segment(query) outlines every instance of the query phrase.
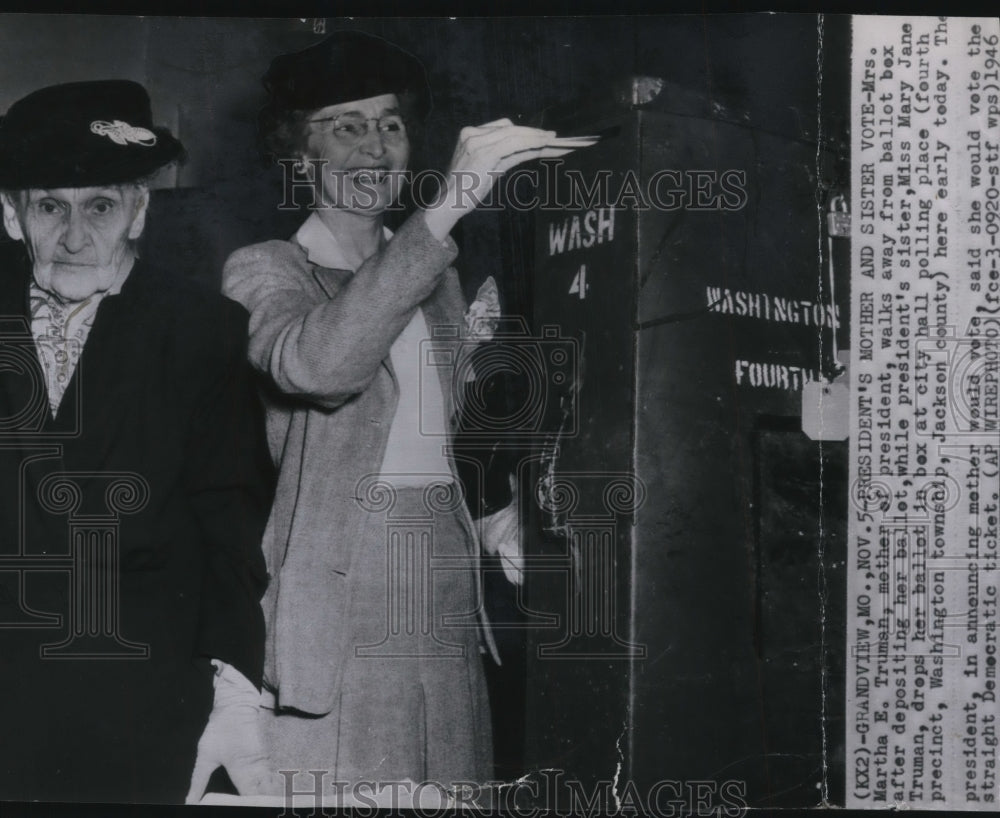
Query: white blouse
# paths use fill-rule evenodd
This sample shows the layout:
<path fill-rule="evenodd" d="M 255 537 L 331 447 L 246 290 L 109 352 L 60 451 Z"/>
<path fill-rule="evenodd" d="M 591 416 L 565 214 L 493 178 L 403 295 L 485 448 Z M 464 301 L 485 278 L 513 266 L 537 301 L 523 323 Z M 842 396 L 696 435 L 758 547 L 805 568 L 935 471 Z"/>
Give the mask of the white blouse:
<path fill-rule="evenodd" d="M 450 482 L 454 479 L 443 447 L 447 444 L 445 406 L 438 369 L 430 364 L 432 357 L 428 353 L 429 329 L 422 309 L 418 308 L 410 321 L 391 346 L 390 357 L 399 388 L 399 400 L 390 428 L 380 476 L 397 487 L 420 487 L 435 483 Z M 309 261 L 325 268 L 351 270 L 335 237 L 316 214 L 312 213 L 296 233 L 295 240 L 306 250 Z M 392 237 L 392 232 L 384 228 L 386 240 Z"/>

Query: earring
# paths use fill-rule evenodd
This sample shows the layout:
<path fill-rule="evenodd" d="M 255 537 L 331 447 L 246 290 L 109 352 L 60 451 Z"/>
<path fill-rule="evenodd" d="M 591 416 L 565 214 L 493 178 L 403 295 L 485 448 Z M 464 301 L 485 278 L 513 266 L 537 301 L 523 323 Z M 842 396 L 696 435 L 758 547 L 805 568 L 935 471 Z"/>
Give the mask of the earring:
<path fill-rule="evenodd" d="M 301 176 L 306 176 L 306 163 L 304 158 L 300 158 L 293 166 L 293 171 L 297 174 Z"/>

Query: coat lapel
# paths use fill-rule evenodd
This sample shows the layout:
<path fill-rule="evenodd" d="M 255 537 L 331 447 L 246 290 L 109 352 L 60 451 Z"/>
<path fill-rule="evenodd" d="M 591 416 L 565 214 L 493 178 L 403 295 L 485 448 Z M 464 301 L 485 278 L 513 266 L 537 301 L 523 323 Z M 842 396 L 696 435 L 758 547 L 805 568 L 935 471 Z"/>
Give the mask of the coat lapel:
<path fill-rule="evenodd" d="M 464 315 L 466 307 L 462 290 L 457 274 L 453 268 L 449 268 L 432 294 L 421 304 L 431 335 L 431 344 L 436 361 L 450 361 L 445 366 L 436 366 L 445 402 L 446 419 L 454 428 L 464 395 L 464 380 L 469 371 L 466 358 L 472 351 L 470 344 L 462 341 L 465 337 Z M 333 298 L 354 273 L 348 270 L 329 268 L 313 265 L 313 277 L 328 298 Z M 382 361 L 395 382 L 395 376 L 390 357 Z M 461 381 L 456 383 L 456 371 Z"/>
<path fill-rule="evenodd" d="M 326 296 L 332 299 L 353 275 L 352 271 L 344 269 L 323 267 L 313 264 L 313 276 Z M 391 359 L 387 356 L 382 362 L 394 384 L 398 385 Z M 389 413 L 387 418 L 391 420 L 392 413 Z M 392 408 L 394 413 L 395 403 Z"/>
<path fill-rule="evenodd" d="M 0 432 L 5 437 L 13 433 L 30 436 L 43 434 L 51 419 L 46 383 L 31 332 L 28 298 L 28 285 L 30 265 L 21 245 L 4 247 L 0 264 L 0 276 L 3 283 L 0 287 Z"/>
<path fill-rule="evenodd" d="M 313 266 L 313 275 L 315 279 L 328 298 L 333 298 L 336 294 L 350 278 L 352 274 L 350 270 L 328 268 L 317 266 Z"/>
<path fill-rule="evenodd" d="M 148 354 L 151 339 L 160 338 L 160 332 L 150 324 L 158 320 L 147 307 L 154 300 L 152 290 L 157 284 L 150 280 L 152 274 L 138 260 L 120 293 L 106 297 L 101 303 L 71 383 L 76 388 L 68 390 L 57 416 L 57 425 L 72 422 L 74 413 L 82 425 L 79 443 L 87 448 L 87 461 L 98 467 L 105 462 L 115 441 L 121 439 L 121 431 L 140 404 L 139 393 L 144 388 L 144 375 L 150 370 L 142 358 Z"/>

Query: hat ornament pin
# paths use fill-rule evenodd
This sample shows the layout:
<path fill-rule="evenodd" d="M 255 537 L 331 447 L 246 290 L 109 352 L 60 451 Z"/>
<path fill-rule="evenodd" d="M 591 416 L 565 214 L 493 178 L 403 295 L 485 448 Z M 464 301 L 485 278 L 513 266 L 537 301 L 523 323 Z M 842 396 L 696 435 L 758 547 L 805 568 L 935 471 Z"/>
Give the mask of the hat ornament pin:
<path fill-rule="evenodd" d="M 161 168 L 184 157 L 184 147 L 167 128 L 154 125 L 149 95 L 143 86 L 129 80 L 95 80 L 49 86 L 30 93 L 10 106 L 0 123 L 0 190 L 76 188 L 118 184 L 146 178 Z"/>
<path fill-rule="evenodd" d="M 129 143 L 138 144 L 144 146 L 152 146 L 156 144 L 157 138 L 155 134 L 146 128 L 131 125 L 121 120 L 116 119 L 111 122 L 100 120 L 90 122 L 90 129 L 93 134 L 107 137 L 117 144 L 125 146 Z"/>

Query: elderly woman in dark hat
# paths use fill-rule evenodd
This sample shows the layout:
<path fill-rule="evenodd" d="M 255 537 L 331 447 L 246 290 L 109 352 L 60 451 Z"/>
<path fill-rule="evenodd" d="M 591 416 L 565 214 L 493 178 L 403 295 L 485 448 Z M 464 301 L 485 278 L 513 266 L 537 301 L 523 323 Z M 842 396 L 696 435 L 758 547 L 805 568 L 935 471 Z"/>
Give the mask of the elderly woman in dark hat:
<path fill-rule="evenodd" d="M 431 104 L 426 75 L 419 60 L 378 37 L 343 31 L 304 51 L 275 58 L 264 80 L 271 98 L 259 118 L 269 151 L 313 183 L 313 211 L 290 241 L 272 241 L 242 249 L 229 258 L 223 274 L 224 291 L 250 309 L 250 361 L 264 375 L 270 449 L 280 471 L 277 495 L 264 540 L 271 580 L 264 604 L 268 627 L 265 685 L 269 698 L 263 720 L 266 745 L 276 770 L 327 771 L 327 795 L 334 781 L 482 781 L 492 776 L 490 724 L 479 637 L 491 638 L 476 622 L 480 532 L 487 548 L 516 545 L 516 519 L 509 508 L 477 530 L 464 506 L 447 445 L 461 385 L 452 383 L 456 361 L 466 343 L 466 306 L 452 262 L 458 252 L 448 232 L 487 195 L 498 175 L 522 161 L 561 155 L 584 143 L 502 120 L 463 129 L 438 199 L 390 233 L 382 219 L 400 189 L 416 133 Z"/>
<path fill-rule="evenodd" d="M 0 649 L 4 670 L 0 677 L 0 798 L 21 800 L 181 802 L 188 791 L 200 735 L 204 755 L 227 766 L 238 785 L 250 792 L 263 782 L 255 709 L 263 662 L 263 620 L 259 603 L 266 577 L 259 545 L 270 497 L 271 466 L 246 354 L 247 314 L 237 303 L 189 284 L 165 257 L 158 268 L 137 256 L 136 242 L 145 227 L 151 175 L 182 156 L 183 147 L 167 130 L 153 125 L 149 98 L 141 85 L 126 81 L 93 81 L 46 87 L 16 102 L 0 121 L 0 197 L 9 241 L 0 252 Z"/>

